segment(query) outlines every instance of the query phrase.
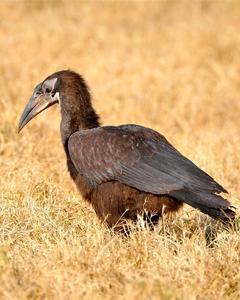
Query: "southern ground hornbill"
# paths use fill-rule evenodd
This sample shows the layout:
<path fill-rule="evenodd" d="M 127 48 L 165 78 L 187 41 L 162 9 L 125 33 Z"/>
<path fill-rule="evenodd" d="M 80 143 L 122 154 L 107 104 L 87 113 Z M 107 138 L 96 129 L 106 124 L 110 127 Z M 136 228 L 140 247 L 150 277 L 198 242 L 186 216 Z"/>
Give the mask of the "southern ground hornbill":
<path fill-rule="evenodd" d="M 83 78 L 78 74 L 69 70 L 63 70 L 50 75 L 42 82 L 36 86 L 19 122 L 19 131 L 35 116 L 48 107 L 56 103 L 60 103 L 61 115 L 61 137 L 66 156 L 68 170 L 83 197 L 92 204 L 99 218 L 106 221 L 109 226 L 120 230 L 128 219 L 136 221 L 140 213 L 152 224 L 156 224 L 163 213 L 175 212 L 185 203 L 216 219 L 226 223 L 234 219 L 235 214 L 228 201 L 218 194 L 227 191 L 207 174 L 180 153 L 160 134 L 154 130 L 137 125 L 105 126 L 100 126 L 99 118 L 92 106 L 89 90 Z"/>

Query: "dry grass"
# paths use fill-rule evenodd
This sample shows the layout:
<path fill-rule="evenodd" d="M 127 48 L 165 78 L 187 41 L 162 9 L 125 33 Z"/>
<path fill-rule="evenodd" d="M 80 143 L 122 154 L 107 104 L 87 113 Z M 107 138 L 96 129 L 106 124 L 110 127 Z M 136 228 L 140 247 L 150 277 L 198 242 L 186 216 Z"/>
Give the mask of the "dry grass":
<path fill-rule="evenodd" d="M 50 109 L 34 120 L 20 135 L 16 134 L 18 118 L 32 91 L 34 85 L 56 70 L 71 68 L 83 74 L 92 88 L 95 107 L 101 115 L 104 124 L 139 123 L 156 129 L 164 134 L 183 153 L 212 175 L 230 191 L 229 199 L 239 208 L 240 185 L 238 181 L 240 169 L 240 101 L 239 97 L 240 83 L 240 1 L 180 1 L 112 2 L 25 1 L 0 1 L 0 180 L 0 298 L 8 299 L 240 299 L 240 245 L 239 232 L 224 230 L 199 213 L 186 207 L 172 224 L 160 224 L 157 232 L 135 231 L 128 240 L 114 234 L 98 221 L 91 207 L 82 201 L 66 172 L 64 155 L 59 136 L 59 114 L 58 107 Z M 217 231 L 216 239 L 211 248 L 206 247 L 206 225 Z"/>

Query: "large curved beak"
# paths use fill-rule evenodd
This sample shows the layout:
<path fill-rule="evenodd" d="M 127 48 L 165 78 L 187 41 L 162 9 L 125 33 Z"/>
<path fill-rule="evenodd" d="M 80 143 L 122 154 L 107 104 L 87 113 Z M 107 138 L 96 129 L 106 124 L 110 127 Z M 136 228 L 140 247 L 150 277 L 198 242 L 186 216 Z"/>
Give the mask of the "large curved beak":
<path fill-rule="evenodd" d="M 19 122 L 18 129 L 18 133 L 20 132 L 25 125 L 37 115 L 44 110 L 49 107 L 58 102 L 57 100 L 52 99 L 50 95 L 41 94 L 39 95 L 33 95 L 30 99 L 23 112 Z"/>

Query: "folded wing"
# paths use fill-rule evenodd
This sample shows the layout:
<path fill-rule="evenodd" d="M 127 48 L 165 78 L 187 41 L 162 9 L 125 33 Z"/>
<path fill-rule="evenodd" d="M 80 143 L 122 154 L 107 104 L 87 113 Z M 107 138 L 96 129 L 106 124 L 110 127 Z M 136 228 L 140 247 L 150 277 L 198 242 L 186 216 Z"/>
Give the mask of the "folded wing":
<path fill-rule="evenodd" d="M 96 128 L 77 132 L 70 137 L 68 145 L 70 156 L 78 172 L 87 178 L 92 184 L 97 185 L 109 181 L 115 180 L 135 188 L 142 191 L 160 195 L 170 195 L 190 205 L 215 218 L 223 219 L 231 217 L 234 213 L 229 209 L 230 203 L 226 200 L 217 194 L 227 191 L 212 178 L 179 152 L 161 135 L 155 131 L 141 126 L 133 125 L 124 125 L 116 127 L 110 126 Z"/>

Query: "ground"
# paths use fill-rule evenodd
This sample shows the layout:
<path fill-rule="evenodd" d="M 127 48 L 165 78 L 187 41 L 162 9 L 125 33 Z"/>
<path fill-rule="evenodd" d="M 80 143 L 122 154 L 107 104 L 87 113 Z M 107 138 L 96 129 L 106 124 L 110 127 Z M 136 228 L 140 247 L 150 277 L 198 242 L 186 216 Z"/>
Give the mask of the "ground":
<path fill-rule="evenodd" d="M 81 199 L 66 170 L 65 159 L 59 135 L 59 107 L 50 108 L 35 119 L 18 135 L 17 126 L 22 111 L 36 84 L 55 71 L 70 68 L 82 74 L 91 87 L 94 106 L 101 116 L 103 125 L 133 123 L 145 125 L 159 131 L 185 155 L 210 174 L 229 191 L 229 200 L 239 209 L 240 187 L 239 183 L 240 161 L 240 51 L 240 4 L 238 0 L 204 1 L 103 1 L 9 1 L 1 0 L 0 8 L 0 187 L 0 299 L 200 299 L 240 299 L 240 245 L 239 232 L 233 228 L 226 230 L 200 213 L 186 206 L 172 221 L 163 220 L 155 231 L 133 229 L 133 233 L 128 239 L 113 233 L 100 223 L 91 207 Z"/>

